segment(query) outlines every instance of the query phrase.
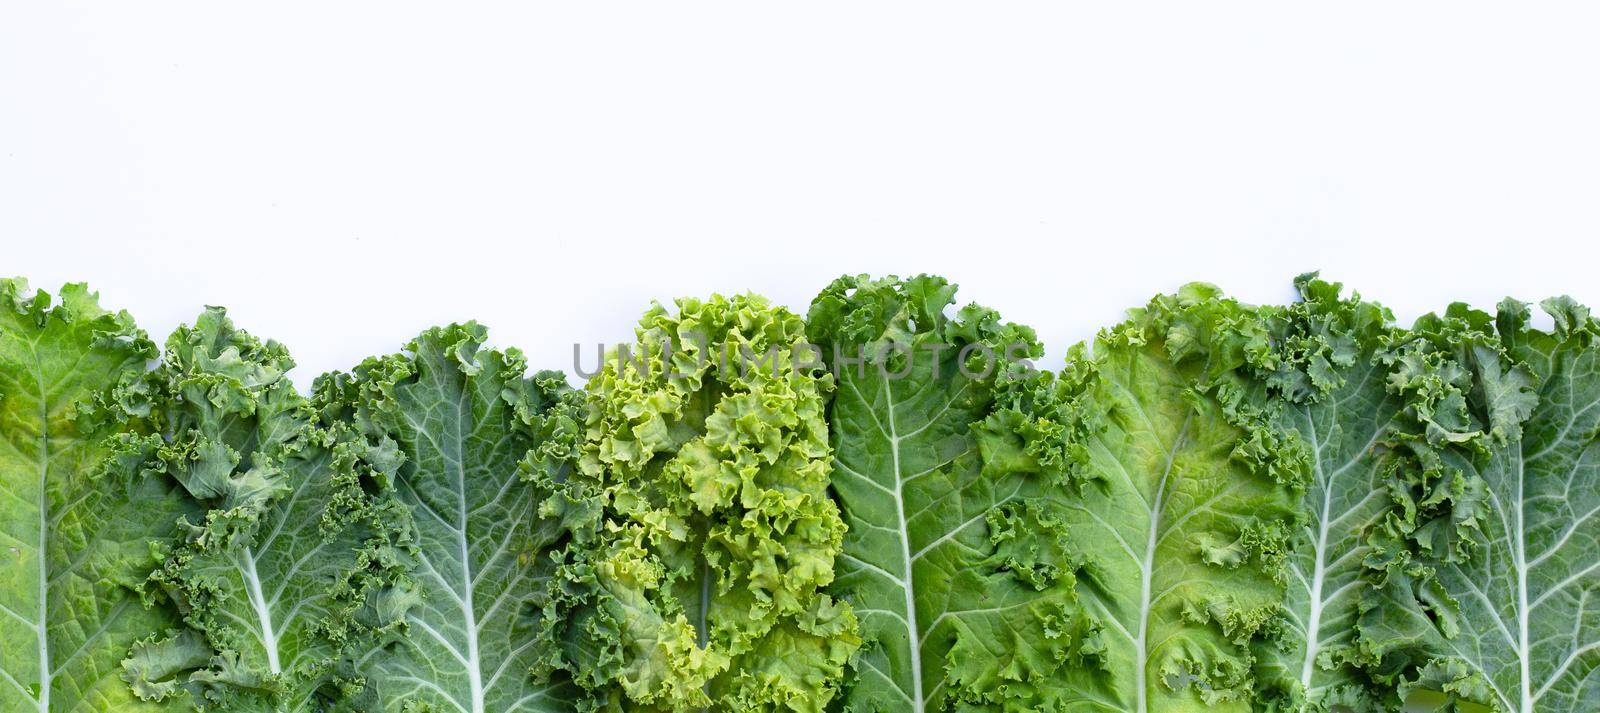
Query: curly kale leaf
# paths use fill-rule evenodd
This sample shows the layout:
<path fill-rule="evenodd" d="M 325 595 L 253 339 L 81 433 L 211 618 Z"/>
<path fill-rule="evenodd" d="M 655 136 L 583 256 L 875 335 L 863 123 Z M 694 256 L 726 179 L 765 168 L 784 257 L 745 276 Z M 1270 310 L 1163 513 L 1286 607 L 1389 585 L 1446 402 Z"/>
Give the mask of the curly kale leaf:
<path fill-rule="evenodd" d="M 1445 546 L 1460 534 L 1450 523 L 1472 511 L 1474 499 L 1437 468 L 1438 450 L 1478 448 L 1489 434 L 1471 421 L 1450 421 L 1446 430 L 1437 414 L 1471 394 L 1471 376 L 1451 351 L 1394 324 L 1389 311 L 1356 295 L 1343 299 L 1340 286 L 1305 274 L 1295 281 L 1303 299 L 1287 307 L 1259 309 L 1271 335 L 1272 352 L 1249 368 L 1265 386 L 1255 396 L 1309 448 L 1311 470 L 1303 500 L 1305 519 L 1288 558 L 1284 634 L 1258 646 L 1259 700 L 1274 710 L 1401 710 L 1397 688 L 1372 671 L 1379 666 L 1357 634 L 1362 613 L 1379 596 L 1378 587 L 1389 577 L 1409 578 L 1417 572 L 1391 567 L 1422 547 Z"/>
<path fill-rule="evenodd" d="M 561 375 L 544 371 L 529 379 L 520 352 L 484 349 L 485 328 L 469 323 L 430 329 L 409 344 L 405 353 L 367 360 L 350 374 L 326 377 L 320 387 L 344 405 L 366 445 L 364 458 L 392 481 L 396 497 L 408 513 L 413 536 L 404 546 L 408 580 L 369 599 L 380 617 L 401 616 L 404 635 L 386 639 L 355 657 L 350 666 L 366 681 L 357 710 L 462 711 L 467 713 L 571 710 L 576 691 L 556 667 L 546 583 L 560 564 L 552 553 L 567 544 L 577 526 L 589 522 L 586 500 L 564 486 L 578 429 L 571 393 Z"/>
<path fill-rule="evenodd" d="M 832 581 L 844 530 L 837 507 L 826 493 L 830 464 L 823 398 L 831 380 L 816 373 L 810 356 L 795 348 L 804 338 L 801 318 L 754 296 L 679 301 L 676 315 L 658 305 L 642 318 L 635 346 L 616 352 L 588 386 L 588 416 L 578 475 L 603 502 L 595 543 L 567 557 L 557 592 L 571 613 L 563 639 L 577 679 L 589 692 L 585 705 L 630 710 L 771 710 L 822 711 L 834 697 L 846 662 L 859 643 L 851 609 L 822 592 Z"/>
<path fill-rule="evenodd" d="M 160 640 L 143 642 L 127 664 L 128 678 L 143 695 L 159 701 L 175 690 L 188 690 L 201 708 L 224 710 L 315 710 L 340 696 L 337 665 L 352 642 L 372 634 L 356 617 L 371 589 L 383 587 L 395 575 L 392 508 L 385 508 L 379 485 L 355 468 L 357 447 L 343 423 L 319 424 L 312 403 L 296 391 L 286 374 L 294 364 L 277 342 L 262 342 L 235 327 L 220 308 L 212 308 L 170 337 L 162 364 L 146 378 L 149 413 L 167 436 L 140 467 L 148 474 L 164 474 L 180 483 L 187 498 L 205 514 L 184 528 L 177 546 L 152 578 L 152 584 L 178 604 L 190 629 Z"/>
<path fill-rule="evenodd" d="M 1037 389 L 1008 409 L 1033 422 L 1032 431 L 1056 436 L 1000 442 L 1060 476 L 1066 504 L 1060 516 L 1071 558 L 1080 565 L 1076 592 L 1104 643 L 1092 666 L 1077 668 L 1059 694 L 1069 708 L 1127 711 L 1251 710 L 1262 686 L 1255 678 L 1255 646 L 1281 634 L 1286 560 L 1300 516 L 1300 498 L 1308 468 L 1305 444 L 1249 399 L 1245 369 L 1266 369 L 1273 353 L 1266 323 L 1259 311 L 1223 297 L 1210 285 L 1190 284 L 1176 294 L 1157 297 L 1123 323 L 1100 334 L 1093 353 L 1075 347 L 1058 382 L 1048 391 Z"/>
<path fill-rule="evenodd" d="M 1483 424 L 1492 437 L 1488 446 L 1473 453 L 1442 452 L 1442 469 L 1475 496 L 1476 507 L 1455 531 L 1464 533 L 1455 548 L 1431 547 L 1407 567 L 1436 575 L 1430 579 L 1393 579 L 1385 591 L 1390 597 L 1367 612 L 1362 633 L 1394 669 L 1398 662 L 1421 663 L 1416 674 L 1398 673 L 1405 687 L 1444 696 L 1443 708 L 1457 710 L 1467 701 L 1508 713 L 1594 710 L 1600 703 L 1600 686 L 1593 675 L 1600 667 L 1600 520 L 1600 350 L 1595 346 L 1600 327 L 1586 309 L 1563 297 L 1543 303 L 1556 325 L 1550 332 L 1531 326 L 1528 306 L 1508 299 L 1495 318 L 1459 305 L 1420 324 L 1454 349 L 1472 373 L 1473 393 L 1439 414 L 1442 423 L 1470 420 Z"/>
<path fill-rule="evenodd" d="M 814 300 L 809 315 L 808 333 L 830 361 L 840 382 L 828 410 L 833 451 L 833 487 L 848 527 L 834 590 L 855 607 L 865 640 L 845 702 L 850 710 L 1050 709 L 1058 706 L 1072 667 L 1096 666 L 1101 639 L 1073 595 L 1078 567 L 1066 541 L 1060 483 L 1029 468 L 1010 468 L 1010 451 L 1000 448 L 987 469 L 972 425 L 997 414 L 995 392 L 1027 378 L 1028 360 L 1042 351 L 1031 330 L 1002 322 L 994 311 L 973 304 L 950 316 L 956 288 L 937 276 L 875 280 L 864 277 L 840 277 Z M 987 429 L 992 441 L 1019 437 L 1028 425 L 997 418 Z"/>
<path fill-rule="evenodd" d="M 0 496 L 0 530 L 5 538 L 0 599 L 0 710 L 136 711 L 165 709 L 137 698 L 121 678 L 120 662 L 137 639 L 177 624 L 176 613 L 166 606 L 145 607 L 140 600 L 139 585 L 157 562 L 151 545 L 169 540 L 184 509 L 170 480 L 121 467 L 152 443 L 145 424 L 116 406 L 124 398 L 137 399 L 137 381 L 155 350 L 127 313 L 107 313 L 83 284 L 63 287 L 58 306 L 43 291 L 30 295 L 25 281 L 0 279 Z"/>

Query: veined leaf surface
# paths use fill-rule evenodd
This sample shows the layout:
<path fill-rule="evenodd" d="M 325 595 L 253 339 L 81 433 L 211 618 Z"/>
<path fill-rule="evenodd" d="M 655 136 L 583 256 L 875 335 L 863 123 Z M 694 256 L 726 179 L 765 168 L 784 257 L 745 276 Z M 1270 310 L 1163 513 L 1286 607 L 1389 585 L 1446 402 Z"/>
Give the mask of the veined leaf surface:
<path fill-rule="evenodd" d="M 1069 360 L 1063 388 L 1084 424 L 1074 444 L 1086 459 L 1084 479 L 1061 516 L 1084 570 L 1076 591 L 1103 631 L 1104 665 L 1073 686 L 1074 709 L 1117 711 L 1249 711 L 1259 691 L 1252 647 L 1277 619 L 1283 599 L 1283 569 L 1306 463 L 1299 441 L 1248 405 L 1237 371 L 1270 350 L 1264 325 L 1250 309 L 1220 297 L 1214 287 L 1193 283 L 1175 295 L 1158 297 L 1120 326 L 1101 333 L 1092 358 L 1077 350 Z"/>
<path fill-rule="evenodd" d="M 315 711 L 340 698 L 336 668 L 347 648 L 368 632 L 355 621 L 369 589 L 392 578 L 394 551 L 386 540 L 395 518 L 364 491 L 354 451 L 359 447 L 344 424 L 316 425 L 316 412 L 286 376 L 293 363 L 284 347 L 237 330 L 219 307 L 210 309 L 170 338 L 162 365 L 147 377 L 154 416 L 169 437 L 142 467 L 148 472 L 169 474 L 204 515 L 184 530 L 179 544 L 152 581 L 178 604 L 190 629 L 141 646 L 128 663 L 128 677 L 142 694 L 159 700 L 176 690 L 187 690 L 207 710 Z"/>
<path fill-rule="evenodd" d="M 394 592 L 379 608 L 404 610 L 405 635 L 357 658 L 357 670 L 368 678 L 368 709 L 511 713 L 518 711 L 570 711 L 574 690 L 548 671 L 549 648 L 540 614 L 547 579 L 554 565 L 548 554 L 564 534 L 559 522 L 546 517 L 528 479 L 543 456 L 562 446 L 548 438 L 555 421 L 573 418 L 560 404 L 567 389 L 560 374 L 542 373 L 529 380 L 520 352 L 482 349 L 486 329 L 470 323 L 429 330 L 408 345 L 407 353 L 369 360 L 348 376 L 324 387 L 346 394 L 375 459 L 390 461 L 396 496 L 410 512 L 415 535 L 410 554 L 411 589 Z"/>
<path fill-rule="evenodd" d="M 1411 606 L 1400 613 L 1389 607 L 1376 610 L 1365 633 L 1378 645 L 1388 641 L 1417 642 L 1432 660 L 1411 685 L 1512 713 L 1593 711 L 1600 703 L 1600 553 L 1600 379 L 1600 351 L 1594 343 L 1599 329 L 1587 310 L 1564 298 L 1544 303 L 1556 323 L 1553 333 L 1530 327 L 1527 305 L 1510 301 L 1503 304 L 1494 326 L 1514 367 L 1507 367 L 1496 350 L 1481 341 L 1463 340 L 1460 350 L 1472 360 L 1482 397 L 1480 418 L 1496 423 L 1497 446 L 1478 458 L 1450 457 L 1449 463 L 1481 488 L 1475 527 L 1464 555 L 1424 560 L 1437 574 L 1438 588 L 1415 588 L 1396 598 Z M 1489 316 L 1457 305 L 1443 319 L 1467 325 L 1457 331 L 1489 331 Z"/>
<path fill-rule="evenodd" d="M 1052 708 L 1067 680 L 1066 667 L 1086 665 L 1100 643 L 1073 599 L 1075 567 L 1065 556 L 1064 533 L 1055 511 L 1061 504 L 1062 483 L 1002 462 L 987 470 L 972 426 L 995 413 L 995 381 L 1022 378 L 1020 360 L 1040 355 L 1032 330 L 1002 323 L 995 312 L 973 305 L 947 316 L 956 288 L 937 277 L 873 280 L 862 276 L 836 279 L 812 304 L 807 332 L 833 363 L 839 382 L 829 409 L 835 490 L 848 528 L 834 589 L 854 605 L 865 641 L 845 703 L 850 710 L 903 711 L 957 710 L 969 706 L 1015 709 Z M 1015 424 L 997 418 L 993 431 L 1009 431 Z M 989 434 L 996 441 L 1016 434 Z"/>
<path fill-rule="evenodd" d="M 1303 301 L 1286 307 L 1259 310 L 1272 331 L 1273 357 L 1264 369 L 1266 407 L 1309 448 L 1311 471 L 1303 501 L 1305 519 L 1287 562 L 1284 635 L 1259 647 L 1263 697 L 1284 710 L 1365 711 L 1399 710 L 1401 703 L 1394 687 L 1374 678 L 1356 633 L 1363 608 L 1373 600 L 1383 564 L 1406 555 L 1416 537 L 1433 537 L 1447 546 L 1450 511 L 1458 496 L 1432 465 L 1436 448 L 1467 448 L 1486 436 L 1474 422 L 1434 419 L 1438 405 L 1460 403 L 1470 390 L 1470 376 L 1452 354 L 1393 326 L 1390 312 L 1375 303 L 1340 296 L 1341 286 L 1306 275 L 1296 281 Z M 1430 428 L 1438 444 L 1427 445 Z"/>
<path fill-rule="evenodd" d="M 1330 701 L 1376 703 L 1366 696 L 1362 678 L 1348 669 L 1342 651 L 1352 643 L 1362 595 L 1373 586 L 1362 562 L 1370 551 L 1365 539 L 1389 511 L 1389 494 L 1378 444 L 1398 412 L 1398 401 L 1385 391 L 1383 367 L 1370 356 L 1344 374 L 1344 383 L 1315 402 L 1293 406 L 1286 410 L 1286 425 L 1297 430 L 1311 447 L 1312 476 L 1305 496 L 1309 520 L 1287 564 L 1290 573 L 1285 602 L 1293 634 L 1282 665 L 1308 701 L 1319 706 Z"/>
<path fill-rule="evenodd" d="M 156 711 L 163 707 L 139 701 L 123 681 L 119 664 L 135 641 L 177 623 L 168 607 L 145 608 L 136 589 L 156 562 L 150 544 L 170 537 L 183 510 L 171 492 L 172 484 L 158 477 L 129 477 L 120 469 L 106 467 L 107 459 L 139 451 L 148 440 L 124 429 L 108 409 L 93 406 L 109 390 L 137 379 L 154 350 L 126 313 L 107 313 L 83 285 L 66 285 L 56 307 L 43 292 L 31 296 L 22 280 L 0 280 L 0 505 L 0 531 L 5 537 L 0 553 L 0 711 Z"/>

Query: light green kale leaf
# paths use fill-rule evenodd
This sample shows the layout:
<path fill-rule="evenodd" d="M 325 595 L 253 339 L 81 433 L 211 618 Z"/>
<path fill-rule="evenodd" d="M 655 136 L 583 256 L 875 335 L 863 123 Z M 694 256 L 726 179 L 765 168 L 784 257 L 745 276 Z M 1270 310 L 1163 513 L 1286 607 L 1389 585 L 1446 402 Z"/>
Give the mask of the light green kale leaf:
<path fill-rule="evenodd" d="M 387 586 L 396 574 L 395 509 L 385 507 L 381 484 L 357 470 L 359 443 L 344 423 L 320 424 L 312 402 L 297 392 L 287 375 L 294 363 L 278 342 L 262 342 L 235 327 L 220 308 L 210 308 L 190 327 L 179 328 L 168 341 L 163 363 L 146 378 L 151 417 L 167 437 L 140 467 L 151 477 L 162 474 L 179 481 L 187 498 L 205 513 L 183 529 L 179 544 L 152 578 L 152 585 L 176 602 L 190 628 L 163 639 L 141 643 L 127 665 L 129 679 L 141 694 L 159 701 L 174 691 L 187 690 L 204 710 L 316 711 L 341 696 L 337 666 L 351 645 L 375 634 L 357 620 L 370 591 Z"/>
<path fill-rule="evenodd" d="M 0 563 L 0 711 L 160 711 L 167 707 L 140 701 L 122 680 L 119 664 L 137 639 L 178 623 L 171 608 L 142 604 L 138 586 L 158 561 L 155 545 L 170 539 L 184 510 L 171 481 L 119 468 L 121 459 L 133 458 L 151 442 L 144 425 L 115 406 L 114 388 L 127 397 L 155 350 L 126 312 L 112 314 L 98 307 L 96 296 L 80 284 L 64 286 L 58 306 L 43 291 L 31 295 L 24 280 L 0 280 L 0 505 L 0 532 L 5 536 Z"/>
<path fill-rule="evenodd" d="M 1300 503 L 1309 454 L 1297 436 L 1251 402 L 1245 369 L 1269 369 L 1273 355 L 1266 322 L 1258 311 L 1222 297 L 1213 286 L 1191 283 L 1176 294 L 1157 297 L 1122 324 L 1100 333 L 1092 355 L 1082 346 L 1073 350 L 1053 394 L 1035 396 L 1014 409 L 1055 427 L 1062 440 L 1051 468 L 1062 471 L 1067 503 L 1060 516 L 1072 559 L 1080 566 L 1076 591 L 1104 643 L 1093 668 L 1081 668 L 1059 694 L 1068 710 L 1138 711 L 1251 711 L 1264 687 L 1255 679 L 1257 645 L 1282 635 L 1286 558 L 1301 517 Z"/>
<path fill-rule="evenodd" d="M 1028 360 L 1043 352 L 1030 329 L 1000 322 L 997 313 L 974 304 L 948 315 L 957 288 L 939 277 L 921 276 L 906 280 L 846 276 L 835 281 L 814 300 L 808 318 L 809 337 L 826 355 L 839 381 L 829 408 L 834 488 L 848 526 L 834 590 L 854 606 L 865 640 L 844 705 L 852 711 L 904 711 L 984 709 L 1058 709 L 1070 668 L 1097 666 L 1101 638 L 1073 597 L 1076 570 L 1061 517 L 1063 484 L 1031 467 L 1016 468 L 1012 441 L 1020 444 L 1030 424 L 996 414 L 995 390 L 1027 377 Z M 993 416 L 986 431 L 996 461 L 987 469 L 972 425 Z"/>
<path fill-rule="evenodd" d="M 345 405 L 366 443 L 364 458 L 392 479 L 396 497 L 409 513 L 413 536 L 404 553 L 408 581 L 368 599 L 378 620 L 403 616 L 402 634 L 369 648 L 350 663 L 366 682 L 354 710 L 457 711 L 465 713 L 572 710 L 576 690 L 553 664 L 557 649 L 551 638 L 547 583 L 558 563 L 551 554 L 568 543 L 575 523 L 585 523 L 582 499 L 570 497 L 562 488 L 578 432 L 577 408 L 561 374 L 543 371 L 529 379 L 521 352 L 484 349 L 486 330 L 475 322 L 430 329 L 408 344 L 405 353 L 367 360 L 351 373 L 325 376 L 319 388 Z"/>
<path fill-rule="evenodd" d="M 755 296 L 678 301 L 676 315 L 657 304 L 641 320 L 635 345 L 615 352 L 587 387 L 587 424 L 579 471 L 603 503 L 595 544 L 568 557 L 558 591 L 571 615 L 562 638 L 577 679 L 590 693 L 584 706 L 620 710 L 786 710 L 819 713 L 834 697 L 846 662 L 859 643 L 851 608 L 826 595 L 845 528 L 827 491 L 829 458 L 823 396 L 830 384 L 814 355 L 795 349 L 804 339 L 802 319 Z"/>

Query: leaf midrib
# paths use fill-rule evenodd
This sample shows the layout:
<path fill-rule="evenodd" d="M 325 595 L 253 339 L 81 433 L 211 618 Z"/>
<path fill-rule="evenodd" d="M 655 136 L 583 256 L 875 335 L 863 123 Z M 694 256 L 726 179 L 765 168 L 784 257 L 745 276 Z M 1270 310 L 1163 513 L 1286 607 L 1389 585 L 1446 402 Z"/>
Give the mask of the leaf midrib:
<path fill-rule="evenodd" d="M 48 567 L 49 512 L 48 479 L 51 457 L 49 396 L 44 380 L 44 366 L 35 344 L 31 349 L 35 362 L 35 372 L 39 393 L 40 428 L 38 508 L 39 512 L 38 573 L 37 591 L 38 601 L 38 620 L 36 624 L 36 632 L 38 644 L 40 690 L 38 700 L 39 710 L 44 713 L 49 711 L 51 687 L 53 676 L 49 660 L 49 645 L 46 624 L 48 620 L 48 593 L 50 577 Z"/>
<path fill-rule="evenodd" d="M 1137 664 L 1135 668 L 1136 708 L 1137 713 L 1145 713 L 1148 709 L 1147 693 L 1148 641 L 1154 569 L 1155 552 L 1163 536 L 1161 532 L 1161 516 L 1168 482 L 1179 451 L 1187 440 L 1188 429 L 1193 415 L 1192 410 L 1186 414 L 1168 452 L 1162 476 L 1150 503 L 1146 551 L 1141 564 L 1141 590 L 1139 623 L 1137 636 L 1135 640 Z"/>
<path fill-rule="evenodd" d="M 1311 581 L 1307 589 L 1307 603 L 1309 610 L 1303 631 L 1306 642 L 1301 674 L 1302 688 L 1308 692 L 1312 690 L 1311 682 L 1315 672 L 1315 662 L 1323 641 L 1320 630 L 1322 616 L 1332 597 L 1325 600 L 1322 595 L 1324 582 L 1330 564 L 1327 557 L 1328 537 L 1333 528 L 1331 511 L 1335 484 L 1343 473 L 1362 458 L 1381 432 L 1381 427 L 1366 445 L 1351 455 L 1350 459 L 1331 472 L 1326 472 L 1323 465 L 1323 445 L 1317 428 L 1315 414 L 1308 408 L 1304 409 L 1313 449 L 1313 476 L 1322 489 L 1322 500 L 1318 525 L 1318 537 L 1313 550 L 1314 563 Z M 1335 596 L 1349 586 L 1336 590 Z"/>
<path fill-rule="evenodd" d="M 903 614 L 885 609 L 860 610 L 880 612 L 898 620 L 907 632 L 912 690 L 906 691 L 883 671 L 871 666 L 873 671 L 887 680 L 917 713 L 923 711 L 942 681 L 931 690 L 925 688 L 922 674 L 921 645 L 927 634 L 919 628 L 913 569 L 921 558 L 971 525 L 981 520 L 981 516 L 966 520 L 916 552 L 911 551 L 909 520 L 905 507 L 905 486 L 911 480 L 943 467 L 949 463 L 942 463 L 929 470 L 907 477 L 902 473 L 900 443 L 932 426 L 933 419 L 904 435 L 898 431 L 897 405 L 892 393 L 892 384 L 887 380 L 881 381 L 888 421 L 878 418 L 876 400 L 868 400 L 848 371 L 843 380 L 882 435 L 888 440 L 895 486 L 891 489 L 837 459 L 835 466 L 893 499 L 897 523 L 894 529 L 900 549 L 903 576 L 896 576 L 876 565 L 843 552 L 840 557 L 884 578 L 903 592 Z M 943 416 L 972 382 L 967 382 L 944 402 L 935 419 Z M 992 504 L 986 510 L 1014 497 L 1016 493 Z M 928 626 L 929 633 L 938 621 Z"/>
<path fill-rule="evenodd" d="M 900 462 L 900 437 L 897 433 L 894 401 L 892 394 L 892 383 L 885 379 L 884 387 L 893 472 L 895 477 L 894 499 L 898 518 L 898 530 L 902 554 L 906 619 L 909 642 L 909 655 L 913 686 L 913 709 L 919 713 L 924 709 L 923 686 L 921 664 L 921 640 L 916 613 L 913 572 L 909 530 L 905 512 L 902 476 Z"/>

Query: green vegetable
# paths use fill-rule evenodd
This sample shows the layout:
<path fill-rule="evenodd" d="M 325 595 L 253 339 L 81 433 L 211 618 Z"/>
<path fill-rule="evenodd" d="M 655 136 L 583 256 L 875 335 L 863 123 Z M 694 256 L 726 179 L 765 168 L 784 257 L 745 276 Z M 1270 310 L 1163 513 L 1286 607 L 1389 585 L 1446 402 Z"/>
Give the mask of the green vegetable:
<path fill-rule="evenodd" d="M 835 488 L 848 526 L 835 589 L 855 606 L 865 640 L 845 706 L 853 710 L 939 710 L 975 706 L 1018 710 L 1058 708 L 1072 668 L 1097 659 L 1098 637 L 1072 593 L 1078 564 L 1070 559 L 1060 513 L 1062 483 L 1039 474 L 985 465 L 972 425 L 996 413 L 996 383 L 1024 378 L 1027 365 L 1016 362 L 1042 353 L 1031 329 L 1000 323 L 997 313 L 974 304 L 948 316 L 957 288 L 936 277 L 872 280 L 862 276 L 836 279 L 811 305 L 808 331 L 828 357 L 839 380 L 829 411 Z M 1010 424 L 995 422 L 993 438 L 1014 434 Z"/>
<path fill-rule="evenodd" d="M 1042 351 L 1033 333 L 978 305 L 955 308 L 955 285 L 927 275 L 906 279 L 843 276 L 819 293 L 805 319 L 752 295 L 656 305 L 581 391 L 553 371 L 528 375 L 520 352 L 485 348 L 485 329 L 471 322 L 428 330 L 399 352 L 318 379 L 309 397 L 292 387 L 288 351 L 236 329 L 218 307 L 173 334 L 161 359 L 126 313 L 107 313 L 81 284 L 64 287 L 59 306 L 20 280 L 0 280 L 0 559 L 0 711 L 767 711 L 1248 711 L 1310 713 L 1439 711 L 1569 712 L 1600 708 L 1600 322 L 1567 297 L 1544 302 L 1554 328 L 1535 328 L 1529 306 L 1508 300 L 1494 316 L 1458 304 L 1403 329 L 1384 308 L 1307 274 L 1293 305 L 1246 306 L 1199 282 L 1156 298 L 1046 372 L 1031 367 Z"/>
<path fill-rule="evenodd" d="M 1174 295 L 1160 296 L 1097 339 L 1093 356 L 1075 348 L 1061 382 L 1054 421 L 1064 425 L 1066 461 L 1073 463 L 1069 505 L 1061 515 L 1066 541 L 1084 570 L 1077 591 L 1100 633 L 1103 648 L 1093 666 L 1082 667 L 1061 695 L 1080 708 L 1125 711 L 1249 710 L 1261 689 L 1255 678 L 1254 645 L 1277 633 L 1284 596 L 1287 557 L 1300 514 L 1300 494 L 1307 472 L 1305 445 L 1248 401 L 1245 367 L 1265 368 L 1272 347 L 1259 312 L 1223 297 L 1210 285 L 1190 284 Z"/>
<path fill-rule="evenodd" d="M 410 511 L 414 537 L 407 548 L 409 583 L 374 598 L 374 608 L 385 614 L 403 613 L 404 635 L 369 643 L 352 665 L 367 679 L 358 710 L 519 711 L 568 711 L 575 691 L 564 677 L 551 672 L 541 600 L 556 563 L 547 554 L 563 544 L 569 528 L 550 511 L 532 480 L 560 477 L 547 466 L 568 461 L 577 426 L 562 376 L 545 371 L 527 379 L 520 352 L 483 349 L 486 329 L 471 322 L 428 330 L 407 346 L 406 353 L 367 360 L 350 375 L 329 376 L 322 387 L 341 396 L 366 444 L 366 460 L 392 480 L 397 499 Z"/>
<path fill-rule="evenodd" d="M 1456 336 L 1457 349 L 1474 376 L 1475 398 L 1462 405 L 1461 415 L 1490 425 L 1491 445 L 1472 454 L 1444 453 L 1442 461 L 1476 496 L 1467 536 L 1458 549 L 1431 547 L 1413 568 L 1437 577 L 1398 578 L 1388 586 L 1389 600 L 1369 612 L 1364 631 L 1392 666 L 1398 661 L 1424 662 L 1417 675 L 1400 677 L 1402 688 L 1446 693 L 1450 710 L 1466 700 L 1506 712 L 1595 710 L 1600 698 L 1593 674 L 1600 662 L 1600 576 L 1600 521 L 1600 404 L 1600 352 L 1594 343 L 1600 328 L 1586 309 L 1562 297 L 1543 303 L 1555 322 L 1553 332 L 1533 328 L 1527 305 L 1507 300 L 1495 318 L 1459 305 L 1425 325 L 1431 332 Z"/>
<path fill-rule="evenodd" d="M 1340 298 L 1340 286 L 1305 275 L 1296 281 L 1303 301 L 1282 309 L 1261 310 L 1272 336 L 1273 354 L 1255 373 L 1268 388 L 1256 396 L 1310 448 L 1311 477 L 1304 498 L 1304 522 L 1287 563 L 1284 636 L 1258 647 L 1263 692 L 1257 696 L 1289 710 L 1400 710 L 1396 690 L 1371 677 L 1369 656 L 1356 635 L 1363 604 L 1374 600 L 1385 562 L 1406 558 L 1417 538 L 1436 538 L 1453 515 L 1450 508 L 1463 496 L 1431 464 L 1435 447 L 1428 442 L 1430 429 L 1438 448 L 1459 449 L 1475 446 L 1488 436 L 1471 420 L 1444 424 L 1432 418 L 1440 406 L 1466 400 L 1471 381 L 1452 353 L 1393 325 L 1388 310 L 1358 297 Z"/>
<path fill-rule="evenodd" d="M 116 407 L 112 389 L 131 389 L 156 350 L 126 312 L 110 313 L 98 307 L 96 296 L 80 284 L 64 286 L 58 306 L 42 291 L 30 296 L 24 280 L 0 280 L 0 532 L 5 539 L 0 559 L 0 711 L 57 710 L 137 711 L 165 708 L 141 702 L 123 681 L 119 664 L 137 639 L 178 623 L 170 607 L 144 607 L 137 590 L 156 561 L 151 544 L 167 541 L 183 511 L 170 480 L 119 466 L 153 443 L 141 424 Z"/>
<path fill-rule="evenodd" d="M 831 382 L 792 349 L 804 339 L 802 319 L 755 296 L 679 301 L 677 315 L 658 305 L 642 317 L 634 347 L 615 354 L 588 386 L 586 434 L 579 470 L 603 505 L 596 544 L 571 556 L 561 591 L 573 616 L 563 637 L 576 678 L 589 692 L 585 706 L 624 710 L 823 710 L 835 696 L 846 662 L 859 643 L 851 608 L 826 595 L 845 528 L 827 492 L 829 464 L 823 397 Z"/>
<path fill-rule="evenodd" d="M 365 634 L 356 618 L 371 589 L 385 586 L 395 573 L 392 527 L 398 512 L 367 492 L 353 454 L 357 448 L 343 422 L 319 427 L 312 405 L 285 376 L 294 364 L 281 344 L 260 341 L 234 327 L 220 308 L 212 308 L 170 337 L 163 364 L 146 378 L 153 417 L 170 439 L 152 451 L 143 471 L 176 478 L 191 501 L 207 513 L 185 528 L 174 552 L 151 580 L 178 604 L 190 629 L 138 647 L 127 667 L 136 689 L 154 701 L 186 689 L 201 708 L 224 710 L 311 710 L 340 697 L 335 668 L 352 639 Z"/>
<path fill-rule="evenodd" d="M 1299 282 L 1304 301 L 1280 317 L 1283 327 L 1275 341 L 1286 358 L 1274 376 L 1285 403 L 1279 421 L 1309 446 L 1311 471 L 1304 498 L 1306 519 L 1286 564 L 1285 634 L 1279 645 L 1259 646 L 1264 691 L 1279 696 L 1289 711 L 1304 703 L 1308 710 L 1325 710 L 1338 705 L 1373 711 L 1393 708 L 1394 701 L 1355 665 L 1354 633 L 1362 599 L 1374 586 L 1364 560 L 1373 552 L 1367 536 L 1392 514 L 1388 444 L 1395 430 L 1404 427 L 1403 399 L 1388 388 L 1388 370 L 1382 358 L 1390 332 L 1388 314 L 1381 307 L 1356 300 L 1340 301 L 1337 285 L 1305 280 Z"/>

